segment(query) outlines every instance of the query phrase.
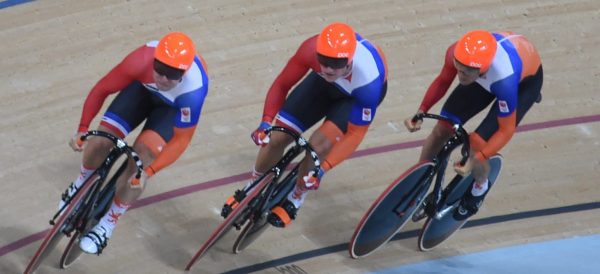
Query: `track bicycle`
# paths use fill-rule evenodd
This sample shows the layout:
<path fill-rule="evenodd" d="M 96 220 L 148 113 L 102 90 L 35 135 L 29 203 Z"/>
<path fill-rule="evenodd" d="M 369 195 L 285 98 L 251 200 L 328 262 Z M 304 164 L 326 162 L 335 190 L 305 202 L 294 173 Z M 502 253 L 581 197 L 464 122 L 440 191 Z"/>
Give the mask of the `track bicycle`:
<path fill-rule="evenodd" d="M 38 268 L 40 264 L 52 251 L 64 236 L 71 237 L 60 259 L 59 266 L 64 269 L 70 266 L 83 252 L 78 246 L 80 237 L 89 231 L 109 209 L 115 193 L 117 180 L 126 168 L 128 161 L 124 161 L 117 170 L 113 170 L 114 164 L 124 155 L 135 162 L 137 169 L 136 177 L 139 181 L 142 170 L 142 161 L 134 150 L 124 140 L 106 132 L 93 130 L 83 134 L 78 141 L 81 145 L 88 137 L 97 136 L 109 139 L 115 144 L 104 161 L 88 178 L 70 198 L 67 191 L 62 195 L 66 199 L 65 203 L 53 216 L 49 222 L 52 226 L 30 261 L 24 273 L 32 273 Z"/>
<path fill-rule="evenodd" d="M 242 251 L 258 238 L 269 226 L 267 219 L 271 213 L 271 209 L 282 203 L 293 189 L 298 175 L 299 164 L 291 162 L 300 156 L 302 152 L 306 152 L 306 157 L 310 157 L 314 164 L 314 174 L 318 174 L 320 163 L 317 154 L 310 145 L 308 141 L 294 131 L 283 127 L 274 126 L 266 130 L 267 135 L 274 131 L 284 132 L 294 138 L 294 144 L 286 151 L 281 159 L 269 170 L 254 180 L 243 189 L 235 191 L 233 196 L 235 202 L 223 206 L 221 213 L 224 220 L 212 233 L 208 239 L 191 259 L 185 269 L 189 271 L 197 259 L 201 257 L 223 236 L 232 228 L 241 231 L 234 244 L 232 250 L 236 254 Z"/>
<path fill-rule="evenodd" d="M 417 222 L 424 218 L 428 218 L 419 235 L 419 249 L 423 251 L 430 250 L 445 240 L 466 223 L 467 219 L 458 221 L 453 217 L 455 210 L 463 210 L 459 205 L 461 200 L 474 181 L 471 175 L 464 177 L 458 174 L 444 187 L 445 174 L 451 152 L 462 144 L 460 164 L 464 165 L 468 159 L 470 151 L 469 136 L 465 129 L 460 125 L 445 117 L 432 114 L 423 113 L 414 116 L 413 122 L 425 118 L 447 121 L 452 124 L 453 134 L 433 160 L 417 163 L 402 174 L 385 189 L 366 212 L 357 226 L 349 244 L 349 250 L 351 258 L 360 258 L 370 254 L 385 244 L 396 235 L 409 220 Z M 489 182 L 491 187 L 499 174 L 502 164 L 502 156 L 497 154 L 489 158 L 490 167 Z M 427 193 L 433 183 L 433 190 Z"/>

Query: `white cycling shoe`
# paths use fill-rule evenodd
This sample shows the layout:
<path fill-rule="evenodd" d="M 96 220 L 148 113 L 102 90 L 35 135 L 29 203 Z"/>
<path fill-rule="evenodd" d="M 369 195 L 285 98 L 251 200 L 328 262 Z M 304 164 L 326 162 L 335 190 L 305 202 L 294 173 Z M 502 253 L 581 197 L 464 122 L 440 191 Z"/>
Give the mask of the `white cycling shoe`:
<path fill-rule="evenodd" d="M 79 245 L 82 251 L 91 254 L 101 254 L 102 250 L 107 246 L 107 242 L 111 235 L 112 231 L 99 224 L 97 224 L 94 228 L 90 230 L 87 234 L 80 239 Z"/>

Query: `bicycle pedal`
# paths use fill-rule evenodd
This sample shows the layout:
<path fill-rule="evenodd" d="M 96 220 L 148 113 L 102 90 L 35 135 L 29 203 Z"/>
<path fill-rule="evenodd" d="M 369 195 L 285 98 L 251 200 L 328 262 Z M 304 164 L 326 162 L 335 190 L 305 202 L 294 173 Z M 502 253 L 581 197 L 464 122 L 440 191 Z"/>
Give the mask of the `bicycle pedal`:
<path fill-rule="evenodd" d="M 233 208 L 227 204 L 225 204 L 222 209 L 220 214 L 223 218 L 227 218 L 227 217 L 233 210 Z"/>
<path fill-rule="evenodd" d="M 236 191 L 233 196 L 238 203 L 240 202 L 247 196 L 245 191 L 241 190 L 236 190 Z"/>
<path fill-rule="evenodd" d="M 241 190 L 236 190 L 236 191 L 233 196 L 229 197 L 223 206 L 222 210 L 220 215 L 224 218 L 226 218 L 239 204 L 246 196 L 246 195 L 245 191 Z"/>

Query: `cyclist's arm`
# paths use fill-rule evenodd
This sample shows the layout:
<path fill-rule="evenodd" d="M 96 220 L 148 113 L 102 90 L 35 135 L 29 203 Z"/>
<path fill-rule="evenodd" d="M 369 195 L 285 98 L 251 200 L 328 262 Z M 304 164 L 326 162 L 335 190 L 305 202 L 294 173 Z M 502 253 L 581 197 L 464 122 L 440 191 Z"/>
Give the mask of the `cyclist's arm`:
<path fill-rule="evenodd" d="M 443 67 L 440 73 L 430 85 L 423 99 L 419 108 L 420 112 L 428 112 L 430 108 L 438 102 L 445 94 L 449 88 L 457 73 L 456 69 L 453 62 L 454 58 L 453 55 L 455 44 L 452 44 L 447 50 L 445 55 L 445 59 Z"/>
<path fill-rule="evenodd" d="M 191 141 L 199 121 L 200 121 L 200 115 L 204 101 L 208 92 L 208 87 L 207 85 L 182 95 L 175 100 L 175 107 L 177 114 L 174 118 L 173 137 L 165 145 L 160 153 L 152 163 L 146 169 L 146 173 L 151 176 L 155 173 L 175 162 L 183 153 Z"/>
<path fill-rule="evenodd" d="M 476 156 L 479 160 L 483 160 L 498 153 L 509 141 L 512 137 L 516 129 L 516 107 L 519 81 L 518 74 L 516 74 L 491 85 L 492 93 L 497 96 L 496 105 L 498 112 L 497 120 L 499 125 L 498 129 L 490 138 L 487 143 Z"/>
<path fill-rule="evenodd" d="M 510 116 L 504 117 L 498 117 L 499 129 L 493 134 L 485 145 L 480 152 L 475 155 L 481 161 L 486 159 L 494 155 L 500 151 L 510 140 L 515 132 L 516 126 L 516 112 L 513 112 Z"/>
<path fill-rule="evenodd" d="M 322 165 L 323 170 L 326 171 L 331 169 L 335 166 L 339 164 L 349 157 L 358 147 L 362 141 L 368 130 L 369 125 L 356 125 L 348 122 L 347 132 L 339 142 L 335 144 L 323 162 Z"/>
<path fill-rule="evenodd" d="M 116 66 L 106 75 L 100 80 L 96 84 L 89 93 L 84 103 L 79 125 L 78 132 L 83 132 L 87 131 L 91 122 L 100 110 L 105 100 L 108 96 L 121 90 L 141 75 L 144 66 L 143 62 L 148 58 L 144 58 L 148 51 L 146 50 L 147 46 L 142 46 L 131 53 Z"/>
<path fill-rule="evenodd" d="M 291 58 L 272 84 L 267 94 L 264 106 L 262 120 L 270 123 L 283 105 L 287 95 L 290 90 L 307 72 L 310 69 L 309 60 L 316 59 L 315 54 L 316 54 L 314 37 L 305 41 Z"/>
<path fill-rule="evenodd" d="M 150 176 L 173 163 L 181 156 L 189 144 L 193 136 L 201 115 L 202 107 L 208 91 L 208 86 L 203 86 L 196 90 L 182 95 L 176 99 L 176 103 L 175 107 L 178 111 L 174 118 L 173 137 L 166 143 L 161 152 L 156 158 L 148 167 L 146 171 Z"/>
<path fill-rule="evenodd" d="M 325 172 L 330 169 L 339 164 L 350 156 L 358 147 L 362 141 L 368 129 L 376 114 L 377 108 L 381 100 L 382 90 L 380 85 L 375 82 L 354 90 L 352 94 L 355 100 L 350 113 L 346 132 L 339 142 L 335 143 L 330 152 L 326 157 L 323 164 Z"/>
<path fill-rule="evenodd" d="M 174 134 L 172 138 L 163 148 L 161 152 L 157 157 L 145 170 L 148 175 L 151 176 L 158 172 L 160 170 L 168 166 L 177 160 L 185 150 L 189 144 L 192 138 L 196 128 L 196 126 L 192 126 L 194 127 L 180 128 L 174 127 Z"/>

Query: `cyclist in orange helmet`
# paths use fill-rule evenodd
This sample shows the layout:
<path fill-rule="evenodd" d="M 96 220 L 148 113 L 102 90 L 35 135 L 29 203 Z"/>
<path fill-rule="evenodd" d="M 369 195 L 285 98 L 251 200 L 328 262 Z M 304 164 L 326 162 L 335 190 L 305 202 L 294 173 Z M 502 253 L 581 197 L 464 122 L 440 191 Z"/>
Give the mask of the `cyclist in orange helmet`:
<path fill-rule="evenodd" d="M 118 178 L 117 189 L 113 202 L 107 213 L 91 231 L 80 239 L 80 247 L 84 252 L 100 254 L 106 245 L 119 218 L 142 193 L 147 179 L 174 162 L 184 151 L 191 140 L 198 122 L 203 103 L 208 90 L 208 80 L 206 67 L 201 58 L 196 52 L 193 41 L 185 34 L 180 32 L 166 34 L 160 41 L 151 41 L 133 51 L 128 55 L 92 88 L 85 101 L 79 126 L 76 133 L 68 143 L 74 151 L 84 151 L 80 174 L 65 192 L 59 206 L 62 207 L 68 197 L 72 196 L 107 156 L 112 144 L 109 140 L 102 138 L 92 138 L 83 146 L 78 145 L 77 141 L 88 129 L 92 120 L 98 113 L 108 95 L 119 92 L 102 117 L 98 130 L 108 132 L 116 136 L 123 138 L 145 121 L 144 127 L 135 140 L 133 147 L 142 159 L 145 168 L 138 185 L 132 181 L 136 166 L 131 161 L 123 174 Z"/>
<path fill-rule="evenodd" d="M 288 128 L 298 133 L 302 133 L 324 118 L 324 122 L 319 127 L 310 137 L 309 141 L 321 159 L 321 169 L 315 180 L 312 174 L 307 173 L 312 167 L 312 162 L 307 159 L 301 163 L 299 174 L 295 187 L 282 205 L 276 206 L 268 219 L 271 224 L 278 227 L 284 227 L 294 219 L 309 189 L 317 189 L 324 174 L 352 154 L 361 142 L 374 118 L 378 106 L 384 98 L 387 90 L 387 70 L 385 58 L 379 48 L 356 33 L 349 25 L 342 23 L 334 23 L 325 27 L 320 34 L 311 37 L 304 41 L 277 77 L 268 91 L 260 125 L 251 135 L 252 141 L 261 146 L 256 160 L 253 173 L 253 179 L 265 172 L 280 159 L 286 146 L 293 141 L 285 133 L 273 132 L 268 140 L 263 132 L 273 123 Z M 230 199 L 226 203 L 230 204 L 234 200 Z"/>
<path fill-rule="evenodd" d="M 491 32 L 484 30 L 474 30 L 467 33 L 449 47 L 446 52 L 444 65 L 441 72 L 429 87 L 417 112 L 421 113 L 426 112 L 444 96 L 456 76 L 459 83 L 446 101 L 440 113 L 458 123 L 463 124 L 494 102 L 493 106 L 476 130 L 470 134 L 471 156 L 468 162 L 463 166 L 455 166 L 456 171 L 463 175 L 472 172 L 474 179 L 472 190 L 468 191 L 454 214 L 455 218 L 461 220 L 473 215 L 477 212 L 488 190 L 488 180 L 489 166 L 487 159 L 495 154 L 509 142 L 518 124 L 534 103 L 541 101 L 541 91 L 543 80 L 543 71 L 539 55 L 533 44 L 523 36 L 509 32 Z M 451 126 L 445 122 L 438 122 L 425 142 L 420 157 L 421 161 L 431 160 L 451 134 Z M 403 122 L 410 132 L 419 130 L 422 121 L 412 122 L 412 116 Z"/>

